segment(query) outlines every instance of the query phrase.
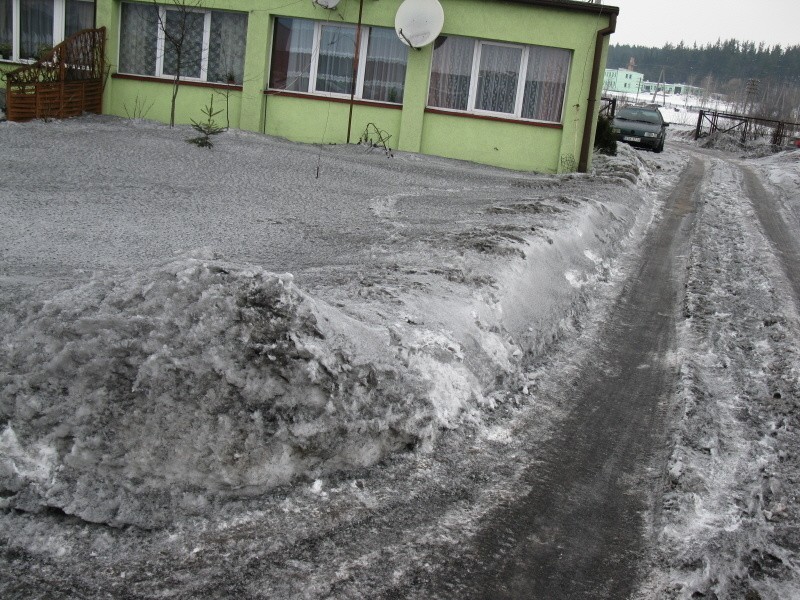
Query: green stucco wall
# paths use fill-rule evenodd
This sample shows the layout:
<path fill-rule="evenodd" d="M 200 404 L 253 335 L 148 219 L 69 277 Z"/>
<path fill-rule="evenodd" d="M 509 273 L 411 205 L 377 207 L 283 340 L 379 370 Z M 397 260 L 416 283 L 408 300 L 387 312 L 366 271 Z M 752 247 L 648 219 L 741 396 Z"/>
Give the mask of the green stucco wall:
<path fill-rule="evenodd" d="M 432 51 L 431 46 L 409 53 L 403 107 L 397 109 L 356 104 L 352 110 L 351 141 L 355 142 L 370 122 L 392 135 L 391 145 L 401 150 L 427 153 L 528 171 L 553 172 L 574 170 L 579 158 L 587 107 L 595 112 L 597 104 L 588 100 L 597 31 L 608 26 L 610 16 L 490 0 L 440 0 L 445 12 L 444 34 L 563 48 L 573 51 L 562 126 L 556 127 L 506 122 L 465 115 L 444 115 L 425 112 Z M 320 99 L 297 98 L 279 94 L 264 95 L 268 80 L 273 17 L 280 16 L 354 23 L 358 19 L 359 1 L 343 0 L 334 12 L 308 2 L 290 3 L 280 0 L 204 0 L 202 7 L 248 12 L 247 48 L 243 88 L 228 94 L 230 126 L 313 143 L 343 143 L 347 141 L 348 104 Z M 146 118 L 169 121 L 171 85 L 168 80 L 155 82 L 112 77 L 106 89 L 105 111 L 125 117 L 137 100 L 151 106 Z M 200 111 L 214 93 L 216 109 L 226 100 L 217 88 L 181 86 L 177 101 L 176 122 L 186 124 L 201 117 Z M 118 52 L 120 0 L 98 0 L 97 23 L 108 27 L 108 58 L 115 73 Z M 363 0 L 363 24 L 391 28 L 401 0 Z M 602 88 L 603 60 L 599 88 Z"/>
<path fill-rule="evenodd" d="M 473 119 L 468 119 L 466 124 L 463 117 L 451 115 L 425 114 L 421 151 L 425 153 L 452 158 L 472 161 L 519 170 L 545 172 L 551 173 L 559 171 L 560 155 L 553 151 L 562 146 L 563 135 L 561 130 L 533 126 Z"/>
<path fill-rule="evenodd" d="M 4 74 L 23 65 L 14 63 L 3 61 L 5 62 L 0 62 L 0 78 Z"/>
<path fill-rule="evenodd" d="M 107 90 L 104 99 L 104 112 L 125 117 L 150 119 L 168 123 L 170 118 L 172 84 L 168 83 L 122 79 L 110 79 L 113 93 Z M 219 124 L 226 125 L 229 119 L 230 127 L 241 128 L 241 92 L 227 90 L 223 88 L 203 87 L 188 85 L 181 85 L 176 98 L 176 123 L 189 124 L 191 120 L 202 121 L 207 118 L 200 111 L 213 100 L 213 110 L 223 110 L 214 120 Z"/>
<path fill-rule="evenodd" d="M 291 98 L 278 95 L 269 95 L 267 99 L 267 114 L 266 129 L 269 134 L 307 143 L 342 143 L 346 142 L 348 121 L 350 120 L 348 103 L 331 102 L 314 98 Z M 351 142 L 356 142 L 370 123 L 391 135 L 390 144 L 396 148 L 400 133 L 401 110 L 360 105 L 354 105 L 351 123 Z"/>

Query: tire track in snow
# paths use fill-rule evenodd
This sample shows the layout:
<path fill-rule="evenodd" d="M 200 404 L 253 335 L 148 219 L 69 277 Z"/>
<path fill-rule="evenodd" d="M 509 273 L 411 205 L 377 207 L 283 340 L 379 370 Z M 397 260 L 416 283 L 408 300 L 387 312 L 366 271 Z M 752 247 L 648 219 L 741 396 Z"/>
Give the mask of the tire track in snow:
<path fill-rule="evenodd" d="M 779 203 L 773 195 L 767 191 L 754 171 L 747 167 L 741 167 L 744 177 L 744 183 L 747 194 L 754 208 L 765 234 L 773 246 L 794 293 L 795 305 L 800 309 L 800 243 L 795 235 L 788 228 L 784 211 Z"/>
<path fill-rule="evenodd" d="M 698 162 L 689 167 L 666 204 L 663 220 L 650 231 L 638 269 L 626 285 L 605 327 L 578 363 L 556 393 L 573 409 L 560 430 L 542 449 L 541 457 L 529 467 L 523 481 L 531 493 L 496 510 L 483 521 L 479 533 L 457 553 L 436 558 L 445 566 L 431 573 L 417 573 L 385 597 L 442 598 L 624 598 L 632 592 L 639 576 L 639 559 L 645 549 L 645 519 L 652 483 L 644 480 L 653 459 L 665 459 L 665 403 L 677 385 L 677 371 L 671 360 L 682 281 L 683 258 L 692 228 L 695 195 L 705 166 Z"/>
<path fill-rule="evenodd" d="M 797 480 L 798 468 L 792 447 L 797 445 L 796 422 L 798 373 L 797 302 L 789 290 L 795 286 L 782 278 L 787 253 L 776 252 L 769 242 L 770 222 L 779 235 L 787 233 L 785 224 L 774 224 L 770 199 L 751 172 L 737 168 L 730 160 L 713 160 L 702 194 L 703 199 L 691 252 L 683 323 L 679 329 L 682 388 L 666 482 L 654 531 L 658 556 L 655 568 L 638 593 L 638 598 L 742 598 L 758 600 L 798 597 L 796 558 L 798 505 L 789 484 Z M 767 235 L 759 228 L 759 215 L 764 225 Z"/>

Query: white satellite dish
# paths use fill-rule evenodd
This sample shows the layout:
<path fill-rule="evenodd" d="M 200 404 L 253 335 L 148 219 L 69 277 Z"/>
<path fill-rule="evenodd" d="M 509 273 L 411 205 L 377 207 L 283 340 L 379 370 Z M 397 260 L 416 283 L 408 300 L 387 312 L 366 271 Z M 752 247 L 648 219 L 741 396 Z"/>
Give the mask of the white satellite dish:
<path fill-rule="evenodd" d="M 404 44 L 418 49 L 431 43 L 438 37 L 442 30 L 444 23 L 444 11 L 438 0 L 405 0 L 398 9 L 395 18 L 395 29 L 399 38 Z"/>
<path fill-rule="evenodd" d="M 313 0 L 313 4 L 314 3 L 324 8 L 330 9 L 334 9 L 339 4 L 340 0 Z"/>

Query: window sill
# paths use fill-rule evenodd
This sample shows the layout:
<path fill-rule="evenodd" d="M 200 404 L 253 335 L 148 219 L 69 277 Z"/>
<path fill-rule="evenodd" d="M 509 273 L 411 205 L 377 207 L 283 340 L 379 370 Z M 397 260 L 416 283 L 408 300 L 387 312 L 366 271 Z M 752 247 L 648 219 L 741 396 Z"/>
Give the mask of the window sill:
<path fill-rule="evenodd" d="M 269 89 L 264 91 L 264 95 L 280 96 L 338 103 L 350 104 L 351 100 L 346 97 L 332 96 L 328 96 L 298 92 L 294 92 L 276 89 Z M 351 102 L 356 105 L 370 106 L 375 107 L 391 109 L 402 110 L 403 106 L 402 104 L 355 98 Z"/>
<path fill-rule="evenodd" d="M 509 118 L 466 112 L 426 107 L 425 112 L 431 114 L 435 114 L 463 118 L 493 121 L 498 122 L 515 124 L 527 126 L 548 128 L 553 129 L 563 129 L 563 124 L 526 120 L 509 117 Z"/>
<path fill-rule="evenodd" d="M 230 84 L 196 81 L 197 80 L 180 79 L 180 86 L 189 86 L 237 91 L 242 91 L 243 87 L 241 84 Z M 172 77 L 162 77 L 127 74 L 115 73 L 110 76 L 114 79 L 122 79 L 138 81 L 144 81 L 158 83 L 172 84 L 174 80 Z"/>

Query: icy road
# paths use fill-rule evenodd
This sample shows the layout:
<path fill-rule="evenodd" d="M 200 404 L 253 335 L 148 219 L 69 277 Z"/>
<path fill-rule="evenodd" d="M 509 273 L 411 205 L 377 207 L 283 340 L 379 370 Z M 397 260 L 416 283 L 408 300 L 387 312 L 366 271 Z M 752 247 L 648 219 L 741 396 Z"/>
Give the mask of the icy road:
<path fill-rule="evenodd" d="M 752 158 L 673 140 L 662 156 L 622 148 L 617 159 L 599 158 L 592 176 L 535 176 L 401 154 L 392 159 L 357 148 L 315 148 L 230 132 L 212 153 L 185 148 L 179 129 L 101 118 L 49 124 L 0 124 L 0 158 L 12 168 L 0 173 L 2 346 L 0 355 L 0 595 L 5 598 L 284 598 L 783 599 L 800 597 L 800 440 L 796 429 L 800 391 L 800 152 Z M 129 167 L 112 167 L 116 180 L 101 177 L 111 155 Z M 59 165 L 33 180 L 38 164 Z"/>

